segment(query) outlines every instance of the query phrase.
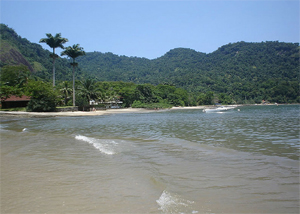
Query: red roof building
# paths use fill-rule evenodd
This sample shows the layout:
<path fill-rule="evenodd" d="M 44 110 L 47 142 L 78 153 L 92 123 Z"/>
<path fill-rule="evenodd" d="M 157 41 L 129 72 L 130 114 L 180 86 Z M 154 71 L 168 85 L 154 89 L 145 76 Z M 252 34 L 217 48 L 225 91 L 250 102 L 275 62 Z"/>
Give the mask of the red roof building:
<path fill-rule="evenodd" d="M 2 101 L 1 102 L 3 110 L 5 108 L 11 108 L 22 107 L 26 107 L 29 101 L 30 101 L 30 97 L 24 95 L 20 97 L 19 96 L 11 95 L 10 97 Z"/>

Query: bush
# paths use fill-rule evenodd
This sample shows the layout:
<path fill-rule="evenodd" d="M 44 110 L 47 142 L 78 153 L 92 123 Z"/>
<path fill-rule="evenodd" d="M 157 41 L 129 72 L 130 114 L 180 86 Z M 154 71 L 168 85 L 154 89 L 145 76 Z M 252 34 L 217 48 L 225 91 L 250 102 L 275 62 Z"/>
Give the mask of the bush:
<path fill-rule="evenodd" d="M 86 107 L 90 106 L 89 102 L 86 97 L 81 95 L 78 93 L 76 94 L 75 95 L 75 105 L 79 107 Z"/>
<path fill-rule="evenodd" d="M 56 111 L 56 109 L 57 97 L 58 97 L 56 92 L 50 84 L 40 81 L 33 81 L 29 83 L 28 84 L 27 88 L 27 92 L 31 99 L 28 104 L 27 109 L 27 111 L 34 112 L 51 112 Z"/>

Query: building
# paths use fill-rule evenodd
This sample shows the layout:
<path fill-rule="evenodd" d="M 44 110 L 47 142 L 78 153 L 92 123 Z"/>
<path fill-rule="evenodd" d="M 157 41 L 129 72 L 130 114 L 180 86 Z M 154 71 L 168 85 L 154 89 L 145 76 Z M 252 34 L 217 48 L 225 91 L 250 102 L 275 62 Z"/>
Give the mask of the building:
<path fill-rule="evenodd" d="M 10 97 L 6 99 L 1 101 L 2 109 L 9 108 L 25 107 L 27 106 L 29 101 L 30 101 L 30 97 L 24 95 L 20 97 L 19 96 L 11 95 Z"/>
<path fill-rule="evenodd" d="M 90 106 L 96 106 L 100 104 L 101 105 L 105 105 L 107 109 L 108 108 L 120 108 L 123 103 L 122 101 L 118 100 L 105 101 L 97 102 L 94 100 L 90 100 Z"/>

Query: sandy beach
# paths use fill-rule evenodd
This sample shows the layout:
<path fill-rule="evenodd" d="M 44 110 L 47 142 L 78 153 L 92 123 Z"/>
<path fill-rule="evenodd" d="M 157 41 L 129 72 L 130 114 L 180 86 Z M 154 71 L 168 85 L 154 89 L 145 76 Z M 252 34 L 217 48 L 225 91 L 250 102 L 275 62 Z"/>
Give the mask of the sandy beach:
<path fill-rule="evenodd" d="M 206 105 L 208 106 L 202 106 L 180 107 L 173 107 L 169 109 L 159 109 L 153 110 L 155 109 L 135 108 L 131 108 L 109 109 L 105 110 L 89 111 L 76 111 L 70 112 L 72 111 L 62 112 L 34 112 L 14 111 L 0 111 L 0 117 L 8 116 L 27 117 L 70 117 L 89 116 L 110 115 L 110 114 L 131 113 L 145 113 L 161 111 L 176 110 L 185 110 L 200 109 L 211 108 L 214 106 L 210 105 L 212 106 Z M 237 105 L 228 105 L 231 106 L 237 107 Z"/>
<path fill-rule="evenodd" d="M 131 108 L 109 109 L 105 110 L 89 111 L 76 111 L 70 112 L 72 111 L 62 112 L 35 112 L 15 111 L 0 111 L 0 117 L 8 116 L 27 117 L 70 117 L 89 116 L 110 115 L 110 114 L 131 113 L 145 113 L 161 111 L 176 110 L 183 110 L 202 109 L 211 108 L 215 107 L 211 105 L 205 105 L 207 106 L 202 106 L 180 107 L 173 107 L 169 109 L 159 109 L 153 110 L 155 109 L 135 108 Z M 230 106 L 236 107 L 240 105 L 227 105 Z"/>
<path fill-rule="evenodd" d="M 34 112 L 14 111 L 1 111 L 0 113 L 0 117 L 3 116 L 9 116 L 28 117 L 67 117 L 86 116 L 94 116 L 105 115 L 123 113 L 142 113 L 151 112 L 155 110 L 151 110 L 139 108 L 125 108 L 123 109 L 112 109 L 104 110 L 92 111 L 88 111 L 60 112 Z"/>

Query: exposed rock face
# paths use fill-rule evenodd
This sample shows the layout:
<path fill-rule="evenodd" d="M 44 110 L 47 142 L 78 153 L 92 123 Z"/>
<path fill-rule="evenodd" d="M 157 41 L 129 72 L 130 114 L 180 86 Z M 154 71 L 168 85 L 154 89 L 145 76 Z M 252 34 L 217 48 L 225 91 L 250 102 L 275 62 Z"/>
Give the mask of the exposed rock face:
<path fill-rule="evenodd" d="M 12 65 L 23 65 L 27 66 L 30 71 L 33 72 L 34 70 L 31 64 L 25 59 L 21 53 L 14 48 L 7 44 L 1 44 L 0 59 L 1 62 L 5 64 Z"/>

